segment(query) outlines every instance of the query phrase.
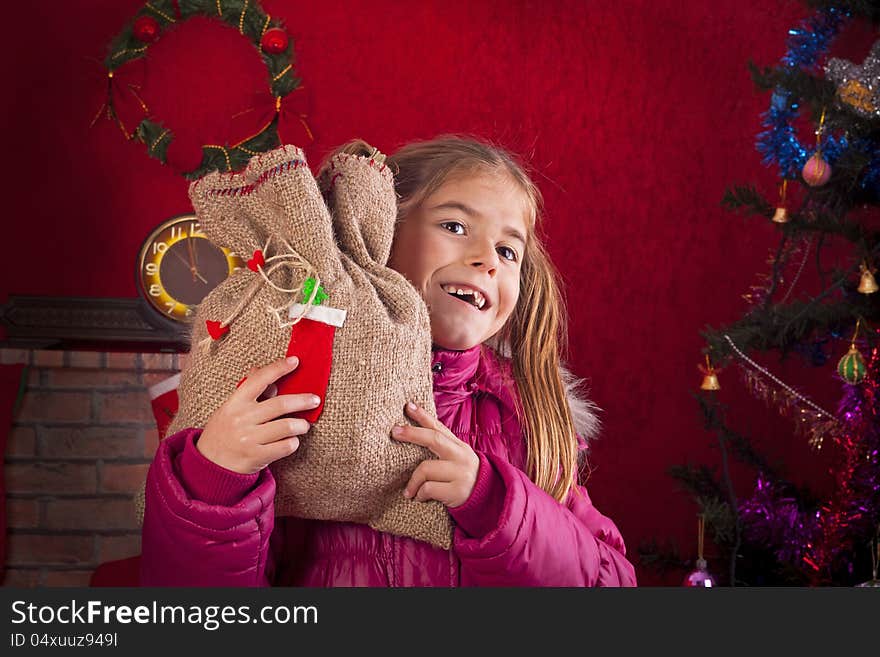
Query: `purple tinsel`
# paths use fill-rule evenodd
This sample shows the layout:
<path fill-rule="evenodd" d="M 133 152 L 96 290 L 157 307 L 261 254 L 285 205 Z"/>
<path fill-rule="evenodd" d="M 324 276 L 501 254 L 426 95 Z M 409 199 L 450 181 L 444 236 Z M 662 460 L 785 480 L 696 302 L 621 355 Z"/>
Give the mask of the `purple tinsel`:
<path fill-rule="evenodd" d="M 799 566 L 809 543 L 813 543 L 818 536 L 818 520 L 815 514 L 799 510 L 797 502 L 793 497 L 786 495 L 780 486 L 768 480 L 762 472 L 757 477 L 755 489 L 751 498 L 739 505 L 739 513 L 743 528 L 743 537 L 750 543 L 770 548 L 780 562 Z"/>
<path fill-rule="evenodd" d="M 815 569 L 817 579 L 827 577 L 837 566 L 850 565 L 855 540 L 872 536 L 880 520 L 880 346 L 875 346 L 866 360 L 866 376 L 860 384 L 844 386 L 844 394 L 838 409 L 838 416 L 844 428 L 835 435 L 835 443 L 842 453 L 840 462 L 833 471 L 837 485 L 834 498 L 821 509 L 820 524 L 822 535 L 803 560 Z M 875 334 L 875 339 L 880 337 L 879 329 Z"/>
<path fill-rule="evenodd" d="M 833 435 L 838 458 L 831 470 L 837 484 L 833 497 L 813 513 L 800 509 L 797 500 L 786 493 L 782 485 L 772 482 L 762 473 L 758 475 L 753 495 L 738 506 L 745 540 L 773 551 L 779 561 L 799 568 L 807 564 L 814 582 L 827 582 L 839 567 L 851 569 L 852 552 L 858 540 L 872 535 L 880 518 L 880 347 L 874 347 L 866 361 L 866 378 L 858 385 L 846 385 L 837 413 L 842 428 Z"/>

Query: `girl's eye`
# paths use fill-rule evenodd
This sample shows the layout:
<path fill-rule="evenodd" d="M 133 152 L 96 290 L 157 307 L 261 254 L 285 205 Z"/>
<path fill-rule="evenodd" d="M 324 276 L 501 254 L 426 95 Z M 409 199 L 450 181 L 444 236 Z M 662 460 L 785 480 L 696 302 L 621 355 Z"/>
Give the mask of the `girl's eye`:
<path fill-rule="evenodd" d="M 517 253 L 510 247 L 503 246 L 498 248 L 498 251 L 502 256 L 504 258 L 511 261 L 517 261 Z"/>
<path fill-rule="evenodd" d="M 464 233 L 464 227 L 461 223 L 453 221 L 448 221 L 450 222 L 445 222 L 440 225 L 449 232 L 460 235 Z"/>

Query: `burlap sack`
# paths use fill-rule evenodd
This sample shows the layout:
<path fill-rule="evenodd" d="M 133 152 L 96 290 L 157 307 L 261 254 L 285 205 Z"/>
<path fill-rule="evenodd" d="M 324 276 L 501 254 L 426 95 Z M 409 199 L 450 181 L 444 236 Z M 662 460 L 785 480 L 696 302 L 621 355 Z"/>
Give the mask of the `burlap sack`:
<path fill-rule="evenodd" d="M 298 452 L 271 465 L 277 484 L 276 515 L 365 523 L 378 530 L 413 537 L 449 549 L 453 528 L 442 504 L 407 501 L 401 493 L 416 465 L 432 455 L 423 448 L 393 440 L 389 433 L 395 423 L 409 423 L 403 412 L 406 401 L 415 401 L 435 416 L 430 368 L 431 348 L 429 316 L 422 298 L 403 276 L 386 266 L 396 218 L 396 201 L 392 175 L 377 152 L 371 157 L 336 155 L 322 179 L 332 216 L 299 148 L 286 145 L 252 160 L 243 174 L 210 174 L 190 185 L 189 194 L 203 230 L 213 242 L 246 257 L 261 249 L 266 263 L 260 271 L 238 270 L 200 302 L 193 325 L 190 357 L 179 386 L 180 409 L 168 430 L 169 435 L 186 427 L 202 427 L 251 368 L 282 358 L 307 304 L 292 314 L 287 308 L 303 299 L 303 281 L 312 275 L 330 298 L 324 304 L 347 312 L 343 325 L 335 329 L 330 376 L 322 414 L 302 440 Z M 230 330 L 217 339 L 209 335 L 206 322 L 218 322 Z M 309 353 L 296 353 L 307 368 Z"/>

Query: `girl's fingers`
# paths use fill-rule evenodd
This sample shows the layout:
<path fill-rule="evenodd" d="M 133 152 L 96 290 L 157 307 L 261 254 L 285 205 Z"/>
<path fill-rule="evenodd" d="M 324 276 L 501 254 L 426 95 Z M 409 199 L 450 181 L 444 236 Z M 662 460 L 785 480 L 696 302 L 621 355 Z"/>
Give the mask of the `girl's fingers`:
<path fill-rule="evenodd" d="M 454 454 L 453 445 L 448 437 L 442 433 L 434 429 L 408 426 L 402 425 L 397 425 L 392 428 L 391 434 L 393 438 L 400 441 L 419 445 L 425 447 L 438 457 L 442 459 L 446 459 L 451 458 Z"/>
<path fill-rule="evenodd" d="M 291 455 L 300 447 L 300 439 L 297 437 L 290 437 L 280 440 L 278 440 L 269 444 L 260 446 L 261 467 L 265 467 L 274 462 L 280 459 Z"/>
<path fill-rule="evenodd" d="M 424 409 L 411 402 L 406 405 L 407 415 L 420 426 L 438 431 L 454 441 L 459 440 L 443 423 L 433 417 Z"/>
<path fill-rule="evenodd" d="M 246 378 L 241 384 L 234 394 L 244 397 L 252 401 L 256 401 L 267 389 L 270 385 L 286 374 L 294 370 L 299 365 L 299 359 L 295 356 L 273 362 L 249 372 Z"/>
<path fill-rule="evenodd" d="M 316 395 L 305 393 L 300 394 L 286 394 L 273 397 L 257 403 L 252 412 L 248 413 L 247 420 L 256 424 L 262 424 L 285 415 L 313 409 L 320 405 L 320 400 Z"/>
<path fill-rule="evenodd" d="M 280 418 L 273 421 L 262 424 L 254 427 L 253 431 L 247 434 L 242 437 L 242 442 L 249 442 L 256 445 L 267 445 L 287 438 L 304 435 L 309 431 L 310 425 L 306 420 L 299 418 Z"/>
<path fill-rule="evenodd" d="M 273 383 L 258 397 L 257 402 L 262 401 L 268 399 L 274 398 L 278 394 L 278 390 L 277 385 Z"/>
<path fill-rule="evenodd" d="M 404 490 L 404 497 L 410 498 L 415 496 L 426 481 L 445 482 L 449 482 L 454 481 L 459 473 L 459 469 L 454 463 L 447 461 L 429 459 L 424 461 L 416 468 L 411 477 Z"/>
<path fill-rule="evenodd" d="M 419 406 L 411 402 L 406 404 L 405 410 L 407 415 L 422 427 L 431 428 L 437 428 L 438 422 Z"/>
<path fill-rule="evenodd" d="M 449 482 L 427 481 L 420 486 L 414 498 L 420 502 L 431 500 L 436 500 L 448 506 L 454 492 L 454 484 Z"/>

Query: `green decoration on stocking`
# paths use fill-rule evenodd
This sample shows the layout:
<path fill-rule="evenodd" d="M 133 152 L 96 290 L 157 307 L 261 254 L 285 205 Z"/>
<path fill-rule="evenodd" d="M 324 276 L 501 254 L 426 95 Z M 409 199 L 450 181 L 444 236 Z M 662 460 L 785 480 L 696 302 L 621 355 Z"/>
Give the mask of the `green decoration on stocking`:
<path fill-rule="evenodd" d="M 311 297 L 316 284 L 315 278 L 309 277 L 303 282 L 303 303 L 307 303 Z M 325 293 L 323 287 L 319 286 L 313 301 L 312 300 L 313 305 L 319 305 L 329 298 L 329 295 Z"/>

